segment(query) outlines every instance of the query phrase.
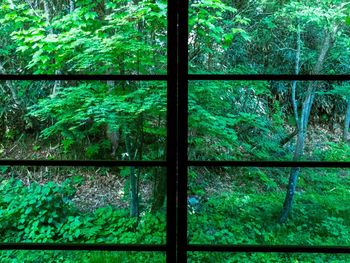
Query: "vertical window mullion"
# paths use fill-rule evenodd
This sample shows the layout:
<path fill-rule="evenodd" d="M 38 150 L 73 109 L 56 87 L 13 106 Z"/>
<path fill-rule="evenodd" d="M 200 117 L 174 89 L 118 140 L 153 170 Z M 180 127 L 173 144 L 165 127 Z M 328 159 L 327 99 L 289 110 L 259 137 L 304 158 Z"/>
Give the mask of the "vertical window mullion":
<path fill-rule="evenodd" d="M 167 147 L 166 151 L 167 169 L 167 218 L 166 222 L 167 234 L 166 240 L 167 250 L 166 259 L 168 263 L 175 261 L 177 255 L 176 250 L 176 233 L 177 229 L 176 216 L 176 183 L 177 179 L 176 170 L 177 162 L 176 158 L 177 152 L 177 79 L 178 72 L 177 63 L 177 51 L 178 47 L 177 42 L 177 1 L 168 0 L 168 8 L 167 19 L 168 23 L 167 38 Z"/>
<path fill-rule="evenodd" d="M 178 143 L 178 230 L 178 262 L 187 262 L 187 251 L 188 247 L 187 230 L 187 196 L 188 174 L 188 169 L 187 165 L 188 161 L 188 83 L 188 27 L 189 3 L 189 0 L 182 0 L 179 6 L 179 32 L 178 47 L 179 51 L 178 56 L 179 61 L 178 62 L 179 71 L 178 86 L 178 134 L 179 138 Z"/>

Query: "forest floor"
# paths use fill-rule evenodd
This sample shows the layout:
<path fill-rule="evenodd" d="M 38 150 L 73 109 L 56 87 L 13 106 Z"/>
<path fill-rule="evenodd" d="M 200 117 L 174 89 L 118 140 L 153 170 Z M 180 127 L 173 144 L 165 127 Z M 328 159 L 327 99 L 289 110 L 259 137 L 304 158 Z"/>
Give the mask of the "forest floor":
<path fill-rule="evenodd" d="M 57 183 L 61 183 L 68 178 L 71 178 L 76 188 L 76 194 L 73 200 L 81 211 L 91 211 L 103 206 L 110 205 L 115 207 L 124 208 L 128 208 L 127 171 L 123 171 L 124 176 L 121 176 L 121 168 L 76 168 L 54 167 L 0 167 L 1 171 L 7 178 L 14 176 L 28 186 L 32 181 L 40 184 L 44 184 L 50 181 Z M 220 168 L 215 174 L 216 179 L 212 180 L 210 175 L 214 172 L 203 167 L 196 170 L 197 177 L 191 178 L 190 172 L 190 182 L 194 187 L 191 188 L 189 194 L 203 196 L 216 196 L 223 192 L 231 191 L 237 187 L 244 189 L 248 187 L 247 182 L 255 182 L 254 191 L 264 192 L 271 181 L 269 177 L 261 178 L 256 172 L 237 170 L 238 174 L 244 173 L 245 177 L 251 177 L 249 181 L 245 180 L 232 181 L 238 178 Z M 46 159 L 50 160 L 55 159 L 84 159 L 84 157 L 75 155 L 71 156 L 62 152 L 57 143 L 42 142 L 38 137 L 34 138 L 29 136 L 20 136 L 20 137 L 5 144 L 0 144 L 0 158 L 7 159 L 15 159 L 38 160 Z M 313 159 L 313 155 L 314 151 L 326 151 L 329 146 L 324 142 L 338 142 L 341 137 L 341 127 L 336 127 L 331 131 L 327 125 L 309 127 L 309 135 L 306 141 L 306 159 Z M 152 183 L 146 183 L 147 180 L 140 180 L 140 186 L 141 206 L 149 204 L 152 197 Z M 274 180 L 273 184 L 277 184 L 278 191 L 284 191 L 285 186 L 288 174 L 283 171 L 283 177 L 279 180 Z M 293 139 L 284 147 L 292 148 L 294 143 Z M 266 185 L 260 188 L 259 185 Z M 291 131 L 293 127 L 289 127 Z"/>

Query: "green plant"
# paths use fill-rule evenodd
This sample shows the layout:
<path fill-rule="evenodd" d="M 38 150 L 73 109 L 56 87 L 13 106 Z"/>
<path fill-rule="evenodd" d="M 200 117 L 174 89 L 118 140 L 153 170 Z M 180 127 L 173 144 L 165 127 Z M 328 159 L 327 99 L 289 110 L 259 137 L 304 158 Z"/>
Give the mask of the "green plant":
<path fill-rule="evenodd" d="M 343 143 L 337 143 L 329 142 L 327 143 L 328 149 L 324 152 L 322 153 L 324 160 L 331 161 L 348 161 L 350 158 L 350 145 L 347 143 L 341 142 Z"/>
<path fill-rule="evenodd" d="M 70 214 L 74 214 L 74 210 L 71 204 L 70 198 L 74 193 L 74 189 L 69 186 L 71 180 L 67 180 L 60 185 L 50 182 L 44 185 L 33 183 L 28 186 L 24 186 L 22 182 L 14 179 L 6 180 L 1 183 L 0 191 L 4 197 L 1 201 L 0 208 L 0 228 L 2 232 L 2 240 L 8 242 L 18 242 L 22 241 L 33 242 L 52 242 L 58 238 L 58 230 L 65 222 Z"/>

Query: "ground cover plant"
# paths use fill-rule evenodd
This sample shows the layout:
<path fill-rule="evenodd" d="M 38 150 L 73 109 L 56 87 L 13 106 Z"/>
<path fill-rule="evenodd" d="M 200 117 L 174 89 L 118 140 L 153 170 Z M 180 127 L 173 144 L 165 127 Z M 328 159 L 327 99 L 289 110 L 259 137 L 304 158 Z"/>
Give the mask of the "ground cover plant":
<path fill-rule="evenodd" d="M 0 159 L 83 160 L 166 160 L 166 81 L 62 81 L 0 81 Z M 349 81 L 189 81 L 188 155 L 191 160 L 279 160 L 349 161 L 350 91 Z M 1 166 L 0 171 L 0 242 L 31 242 L 164 244 L 166 228 L 166 170 L 162 168 L 117 167 L 113 168 L 15 167 Z M 162 0 L 0 0 L 0 74 L 165 74 L 167 67 L 167 2 Z M 301 169 L 198 167 L 189 169 L 188 202 L 189 242 L 195 244 L 239 244 L 350 245 L 349 169 Z M 225 74 L 350 74 L 350 2 L 343 0 L 271 0 L 191 0 L 189 7 L 189 73 Z M 165 253 L 124 252 L 0 251 L 0 262 L 165 262 Z M 325 254 L 233 253 L 188 253 L 188 262 L 349 262 L 348 256 Z"/>

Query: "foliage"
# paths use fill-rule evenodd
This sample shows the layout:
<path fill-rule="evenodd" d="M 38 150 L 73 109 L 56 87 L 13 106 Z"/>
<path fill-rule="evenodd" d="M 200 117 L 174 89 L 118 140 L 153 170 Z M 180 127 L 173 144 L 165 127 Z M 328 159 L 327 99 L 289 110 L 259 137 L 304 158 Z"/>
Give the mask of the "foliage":
<path fill-rule="evenodd" d="M 45 185 L 32 184 L 28 187 L 24 186 L 21 181 L 12 179 L 2 182 L 0 191 L 3 197 L 1 201 L 0 214 L 0 224 L 2 231 L 2 240 L 9 242 L 17 242 L 21 241 L 32 242 L 51 242 L 59 237 L 57 231 L 65 222 L 68 215 L 74 213 L 69 204 L 70 202 L 69 197 L 74 193 L 74 189 L 67 187 L 70 181 L 65 181 L 61 186 L 55 185 L 52 181 Z"/>
<path fill-rule="evenodd" d="M 202 186 L 207 189 L 200 197 L 201 211 L 189 214 L 189 237 L 190 243 L 197 244 L 255 244 L 278 245 L 282 244 L 307 246 L 312 245 L 329 245 L 336 246 L 350 243 L 349 234 L 349 206 L 347 201 L 349 197 L 347 176 L 348 172 L 344 170 L 344 177 L 340 176 L 334 169 L 325 170 L 305 169 L 297 191 L 297 204 L 294 208 L 292 219 L 283 225 L 277 224 L 277 218 L 283 198 L 283 192 L 279 190 L 282 178 L 278 174 L 288 172 L 285 170 L 268 168 L 270 169 L 261 169 L 260 173 L 264 172 L 269 174 L 269 179 L 277 185 L 275 192 L 261 186 L 265 183 L 253 183 L 250 178 L 246 178 L 247 172 L 256 172 L 256 169 L 235 169 L 235 181 L 230 185 L 226 184 L 224 189 L 215 189 L 214 191 L 207 186 Z M 261 253 L 252 254 L 206 253 L 191 253 L 189 257 L 191 262 L 240 262 L 244 260 L 251 262 L 293 262 L 301 259 L 305 262 L 313 262 L 318 258 L 322 261 L 347 262 L 347 256 L 325 255 L 313 255 L 279 254 L 273 255 Z M 207 181 L 212 188 L 219 184 L 214 178 L 221 175 L 212 174 Z M 210 196 L 206 193 L 211 190 Z"/>
<path fill-rule="evenodd" d="M 230 82 L 212 82 L 209 90 L 205 82 L 194 82 L 190 88 L 189 101 L 189 125 L 190 129 L 189 142 L 192 147 L 190 152 L 196 153 L 195 158 L 199 158 L 205 160 L 213 158 L 220 160 L 249 158 L 260 159 L 267 159 L 274 155 L 282 154 L 282 149 L 280 149 L 278 134 L 281 129 L 282 121 L 279 116 L 273 113 L 275 109 L 269 109 L 267 105 L 271 96 L 271 92 L 266 82 L 243 81 L 234 83 Z M 272 130 L 277 132 L 277 136 L 272 133 Z M 278 107 L 277 103 L 274 107 Z"/>
<path fill-rule="evenodd" d="M 335 161 L 346 161 L 350 159 L 350 146 L 346 143 L 334 143 L 330 142 L 328 143 L 329 149 L 323 153 L 323 158 L 324 160 Z"/>
<path fill-rule="evenodd" d="M 45 10 L 32 9 L 27 3 L 13 6 L 3 3 L 2 8 L 6 15 L 1 21 L 5 24 L 12 23 L 19 28 L 25 25 L 21 30 L 15 31 L 11 34 L 17 46 L 16 51 L 24 53 L 22 55 L 31 57 L 30 61 L 26 68 L 36 73 L 55 73 L 55 70 L 73 72 L 88 72 L 102 73 L 106 72 L 128 74 L 136 71 L 140 73 L 153 73 L 157 68 L 162 73 L 162 63 L 164 69 L 164 52 L 165 30 L 166 4 L 162 1 L 153 2 L 148 0 L 140 1 L 136 4 L 127 3 L 126 1 L 113 0 L 108 2 L 99 10 L 99 1 L 88 1 L 78 2 L 73 12 L 67 13 L 62 12 L 53 16 Z M 149 33 L 157 37 L 157 41 L 150 42 L 143 37 Z M 154 69 L 154 59 L 158 60 Z M 147 54 L 145 57 L 140 54 Z M 120 62 L 121 57 L 125 58 Z M 81 37 L 76 38 L 77 34 Z"/>
<path fill-rule="evenodd" d="M 161 215 L 145 215 L 139 225 L 136 218 L 128 218 L 128 212 L 125 210 L 116 210 L 111 207 L 102 207 L 90 214 L 85 215 L 80 213 L 74 206 L 71 200 L 75 191 L 73 186 L 68 179 L 60 185 L 57 185 L 52 182 L 42 185 L 34 183 L 28 186 L 24 186 L 22 182 L 14 179 L 2 181 L 1 190 L 1 221 L 2 237 L 3 241 L 12 242 L 26 241 L 27 242 L 74 242 L 103 243 L 132 243 L 136 242 L 147 243 L 160 243 L 164 242 L 164 228 L 165 224 L 164 219 Z"/>
<path fill-rule="evenodd" d="M 16 159 L 162 160 L 166 158 L 166 110 L 167 98 L 165 82 L 159 81 L 0 81 L 0 158 Z M 64 0 L 0 0 L 0 74 L 165 74 L 167 69 L 167 0 Z M 305 74 L 349 74 L 350 68 L 349 1 L 333 0 L 288 1 L 266 0 L 194 0 L 189 2 L 189 72 L 211 74 Z M 349 102 L 349 83 L 344 81 L 310 82 L 237 80 L 233 81 L 189 81 L 188 156 L 190 160 L 292 160 L 296 147 L 296 118 L 307 90 L 311 87 L 315 89 L 308 127 L 305 131 L 305 145 L 301 160 L 334 161 L 349 161 L 349 144 L 340 139 L 347 131 L 345 102 Z M 349 195 L 348 172 L 344 169 L 334 170 L 302 169 L 295 192 L 294 210 L 289 220 L 284 226 L 277 223 L 288 178 L 286 169 L 207 167 L 189 169 L 189 239 L 191 243 L 335 245 L 349 244 Z M 68 175 L 58 167 L 56 177 L 45 176 L 32 168 L 15 168 L 24 171 L 22 175 L 15 175 L 9 167 L 0 168 L 0 239 L 5 242 L 46 242 L 163 244 L 165 240 L 165 215 L 161 203 L 151 214 L 149 200 L 158 199 L 164 204 L 165 181 L 157 168 L 145 172 L 137 167 L 103 168 L 104 174 L 112 174 L 123 181 L 122 202 L 140 203 L 139 214 L 132 218 L 126 207 L 104 206 L 84 212 L 73 200 L 76 192 L 81 190 L 85 179 L 77 175 L 62 183 L 58 178 Z M 10 262 L 37 262 L 39 257 L 43 262 L 151 262 L 164 261 L 164 255 L 156 253 L 48 252 L 2 251 L 0 257 Z M 189 253 L 189 262 L 349 262 L 343 255 L 298 255 L 249 253 L 243 254 Z M 153 188 L 143 187 L 139 181 L 141 177 Z M 96 179 L 99 174 L 87 171 L 90 177 Z M 94 199 L 98 193 L 90 193 L 89 198 Z M 295 99 L 292 90 L 294 83 L 296 88 Z"/>
<path fill-rule="evenodd" d="M 49 122 L 54 121 L 54 124 L 44 129 L 41 134 L 44 138 L 61 136 L 62 140 L 62 145 L 65 153 L 70 151 L 74 145 L 80 147 L 86 147 L 86 153 L 87 157 L 91 157 L 100 156 L 110 148 L 109 142 L 105 140 L 103 132 L 109 126 L 116 130 L 122 129 L 127 130 L 138 128 L 135 124 L 142 116 L 143 121 L 143 127 L 144 137 L 151 142 L 155 136 L 165 136 L 163 128 L 155 126 L 152 122 L 152 118 L 158 115 L 160 118 L 164 118 L 165 108 L 165 90 L 161 84 L 156 82 L 149 85 L 139 85 L 132 87 L 127 91 L 121 86 L 114 86 L 104 85 L 100 83 L 83 83 L 77 86 L 64 88 L 53 97 L 40 100 L 37 104 L 31 107 L 28 116 L 37 118 L 44 122 Z M 87 140 L 87 138 L 90 142 L 87 146 L 80 143 Z M 95 144 L 90 143 L 95 138 Z M 134 134 L 135 138 L 140 134 Z"/>

